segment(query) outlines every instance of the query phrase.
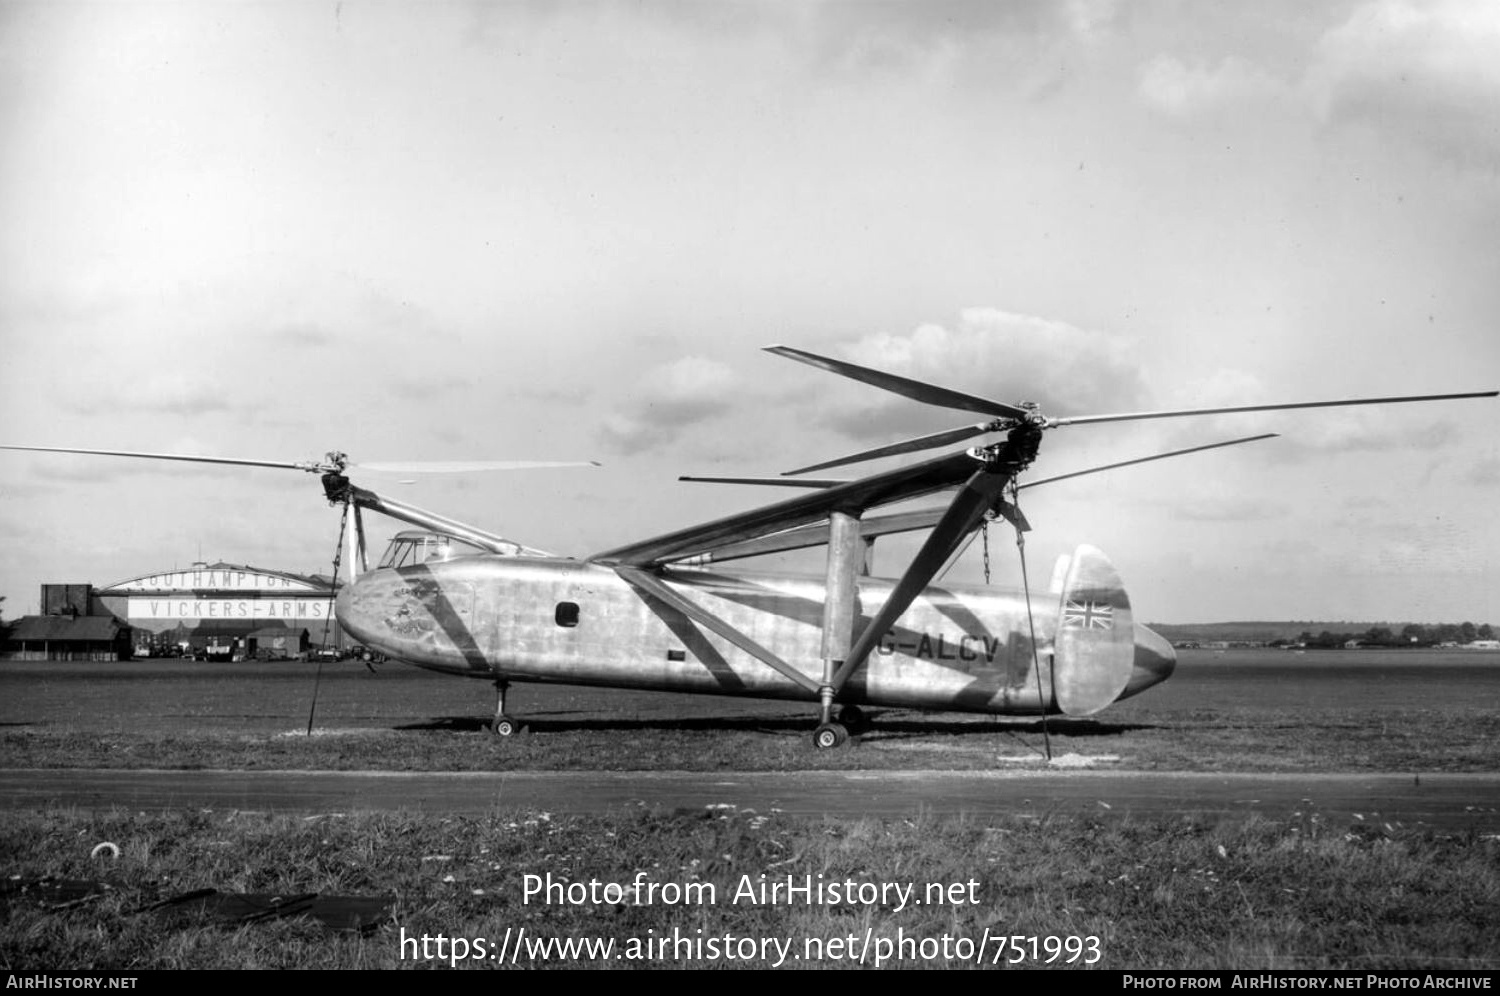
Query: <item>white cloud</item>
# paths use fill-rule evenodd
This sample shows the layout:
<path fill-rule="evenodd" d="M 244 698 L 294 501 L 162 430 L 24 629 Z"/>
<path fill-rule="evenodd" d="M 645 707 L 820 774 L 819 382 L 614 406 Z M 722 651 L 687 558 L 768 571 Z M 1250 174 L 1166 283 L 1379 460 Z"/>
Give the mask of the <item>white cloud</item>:
<path fill-rule="evenodd" d="M 1173 505 L 1173 514 L 1178 517 L 1195 521 L 1213 523 L 1255 522 L 1284 518 L 1288 510 L 1285 504 L 1267 500 L 1261 496 L 1237 494 L 1213 494 L 1194 497 L 1178 496 Z"/>
<path fill-rule="evenodd" d="M 1121 6 L 1118 0 L 1068 0 L 1063 6 L 1064 16 L 1070 28 L 1080 39 L 1089 40 L 1107 34 L 1118 18 Z"/>
<path fill-rule="evenodd" d="M 858 364 L 1005 403 L 1034 399 L 1051 415 L 1130 410 L 1138 407 L 1145 393 L 1145 383 L 1132 341 L 1123 337 L 1084 329 L 1059 321 L 991 308 L 973 308 L 963 311 L 955 328 L 926 324 L 905 335 L 877 334 L 852 341 L 835 350 L 836 355 Z M 928 406 L 865 388 L 857 407 L 846 408 L 828 417 L 830 422 L 855 438 L 872 439 L 903 431 L 920 432 L 934 421 Z M 946 412 L 935 420 L 942 425 L 958 425 L 965 419 L 978 421 L 967 413 Z"/>
<path fill-rule="evenodd" d="M 715 417 L 732 407 L 738 388 L 738 377 L 727 365 L 705 358 L 690 356 L 655 368 L 643 378 L 632 393 L 639 400 L 612 413 L 600 428 L 606 441 L 624 454 L 636 453 L 671 441 L 693 424 Z"/>
<path fill-rule="evenodd" d="M 389 392 L 400 398 L 415 401 L 423 401 L 450 395 L 462 396 L 477 392 L 476 383 L 472 378 L 451 373 L 421 371 L 392 378 L 388 383 Z"/>
<path fill-rule="evenodd" d="M 1281 94 L 1287 89 L 1286 85 L 1250 61 L 1237 56 L 1229 56 L 1213 66 L 1198 62 L 1187 64 L 1172 55 L 1160 55 L 1150 61 L 1140 73 L 1139 94 L 1148 105 L 1173 117 L 1186 117 L 1236 102 Z"/>
<path fill-rule="evenodd" d="M 1500 484 L 1500 458 L 1491 457 L 1476 460 L 1468 467 L 1463 479 L 1466 483 L 1479 486 L 1491 486 Z"/>
<path fill-rule="evenodd" d="M 1356 8 L 1343 24 L 1324 35 L 1318 44 L 1315 63 L 1308 76 L 1309 89 L 1324 119 L 1332 124 L 1355 122 L 1415 143 L 1460 164 L 1500 167 L 1500 49 L 1500 6 L 1488 0 L 1445 0 L 1417 5 L 1403 0 L 1376 0 Z"/>
<path fill-rule="evenodd" d="M 103 387 L 93 386 L 64 401 L 64 406 L 80 414 L 93 415 L 128 411 L 191 417 L 232 411 L 244 405 L 243 397 L 236 394 L 232 386 L 221 381 L 198 378 L 176 370 L 144 374 L 128 380 L 114 382 Z"/>

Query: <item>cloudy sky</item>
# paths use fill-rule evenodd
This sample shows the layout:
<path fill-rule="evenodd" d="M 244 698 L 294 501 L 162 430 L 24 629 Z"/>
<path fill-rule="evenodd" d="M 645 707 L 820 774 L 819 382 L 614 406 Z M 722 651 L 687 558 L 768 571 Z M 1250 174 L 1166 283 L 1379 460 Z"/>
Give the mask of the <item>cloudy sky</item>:
<path fill-rule="evenodd" d="M 974 418 L 925 407 L 759 352 L 781 342 L 1059 414 L 1495 389 L 1500 379 L 1500 5 L 1476 2 L 809 3 L 0 3 L 0 442 L 305 460 L 337 447 L 357 459 L 599 459 L 603 468 L 367 484 L 545 549 L 580 556 L 765 501 L 767 492 L 677 483 L 678 473 L 766 474 Z M 1499 402 L 1485 401 L 1057 429 L 1045 439 L 1040 476 L 1264 430 L 1282 439 L 1038 488 L 1025 494 L 1032 573 L 1045 578 L 1056 553 L 1089 541 L 1112 555 L 1143 619 L 1176 622 L 1259 618 L 1500 622 Z M 40 582 L 111 582 L 204 559 L 326 572 L 339 524 L 311 476 L 6 453 L 0 456 L 0 589 L 7 617 L 34 611 Z M 1010 536 L 992 537 L 998 584 L 1018 577 Z M 877 551 L 881 572 L 900 570 L 900 542 Z M 952 577 L 979 578 L 977 544 Z"/>

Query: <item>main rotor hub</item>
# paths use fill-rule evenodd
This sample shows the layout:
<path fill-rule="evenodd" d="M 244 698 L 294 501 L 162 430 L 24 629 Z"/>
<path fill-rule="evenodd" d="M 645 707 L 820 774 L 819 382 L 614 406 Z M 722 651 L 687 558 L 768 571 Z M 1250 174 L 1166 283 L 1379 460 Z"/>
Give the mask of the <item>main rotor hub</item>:
<path fill-rule="evenodd" d="M 1043 428 L 1048 427 L 1050 420 L 1041 413 L 1041 405 L 1033 401 L 1019 401 L 1015 406 L 1025 411 L 1024 422 Z"/>
<path fill-rule="evenodd" d="M 331 506 L 343 504 L 348 500 L 350 481 L 340 473 L 330 471 L 322 475 L 322 481 L 325 491 L 325 495 Z M 330 458 L 336 454 L 329 454 Z"/>
<path fill-rule="evenodd" d="M 1046 420 L 1038 414 L 1031 414 L 1027 420 L 1009 431 L 1004 446 L 1007 458 L 1018 472 L 1030 466 L 1038 454 Z"/>
<path fill-rule="evenodd" d="M 1004 441 L 973 448 L 967 451 L 970 456 L 983 463 L 992 471 L 1008 470 L 1012 474 L 1019 473 L 1030 466 L 1038 454 L 1046 422 L 1036 422 L 1030 419 L 1012 424 Z"/>

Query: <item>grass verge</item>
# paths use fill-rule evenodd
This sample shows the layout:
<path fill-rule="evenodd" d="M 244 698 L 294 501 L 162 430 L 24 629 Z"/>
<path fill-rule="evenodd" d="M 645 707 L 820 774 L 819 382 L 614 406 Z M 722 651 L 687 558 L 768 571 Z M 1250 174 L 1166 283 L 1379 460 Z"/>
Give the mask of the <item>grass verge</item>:
<path fill-rule="evenodd" d="M 917 770 L 940 766 L 955 770 L 990 770 L 1000 762 L 1042 758 L 1042 727 L 1037 720 L 940 719 L 897 713 L 885 715 L 853 748 L 830 754 L 809 748 L 808 723 L 800 720 L 716 721 L 552 729 L 541 725 L 533 734 L 500 741 L 474 723 L 458 728 L 320 730 L 314 734 L 99 732 L 49 728 L 13 730 L 0 734 L 0 759 L 11 768 L 242 768 L 266 770 L 742 770 L 791 771 L 820 769 Z M 1430 710 L 1345 711 L 1313 721 L 1239 716 L 1204 709 L 1163 723 L 1058 719 L 1048 723 L 1055 755 L 1109 756 L 1118 767 L 1139 770 L 1282 772 L 1349 771 L 1494 771 L 1500 718 L 1491 712 L 1444 716 Z"/>
<path fill-rule="evenodd" d="M 964 967 L 1016 958 L 1016 948 L 997 949 L 999 936 L 1079 938 L 1073 968 L 1089 961 L 1102 968 L 1500 968 L 1500 842 L 1377 828 L 1348 832 L 1317 821 L 1207 823 L 1191 816 L 1157 820 L 911 818 L 826 821 L 726 809 L 675 813 L 633 811 L 593 818 L 498 812 L 482 818 L 374 814 L 304 818 L 208 812 L 0 813 L 0 846 L 6 877 L 108 880 L 110 892 L 57 910 L 12 895 L 0 915 L 0 964 L 9 969 L 488 967 L 507 935 L 507 959 L 520 967 L 852 967 L 862 943 L 867 965 Z M 141 909 L 164 898 L 206 887 L 229 892 L 323 893 L 394 896 L 393 919 L 369 935 L 336 933 L 301 918 L 233 925 L 203 915 L 167 917 Z M 766 902 L 762 887 L 785 882 L 887 887 L 870 902 Z M 612 943 L 611 951 L 541 949 L 564 937 Z M 102 840 L 118 844 L 119 858 L 89 856 Z M 472 957 L 483 939 L 488 957 L 453 959 L 459 937 Z M 1023 941 L 1024 968 L 1047 961 L 1045 939 L 1035 959 Z M 1060 940 L 1054 964 L 1068 964 L 1069 946 Z M 622 888 L 587 895 L 590 881 Z"/>

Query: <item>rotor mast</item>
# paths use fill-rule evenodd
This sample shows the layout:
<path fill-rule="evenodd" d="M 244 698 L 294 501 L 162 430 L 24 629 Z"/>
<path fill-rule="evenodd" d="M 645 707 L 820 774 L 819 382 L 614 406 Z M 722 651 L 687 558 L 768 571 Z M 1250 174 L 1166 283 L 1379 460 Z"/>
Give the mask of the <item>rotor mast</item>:
<path fill-rule="evenodd" d="M 364 559 L 364 541 L 362 520 L 359 516 L 359 509 L 367 509 L 431 531 L 448 535 L 491 553 L 503 555 L 546 555 L 543 551 L 533 549 L 501 536 L 413 505 L 399 501 L 355 485 L 338 471 L 329 471 L 321 477 L 329 504 L 351 504 L 356 517 L 356 532 L 358 536 L 360 570 L 368 569 Z"/>

